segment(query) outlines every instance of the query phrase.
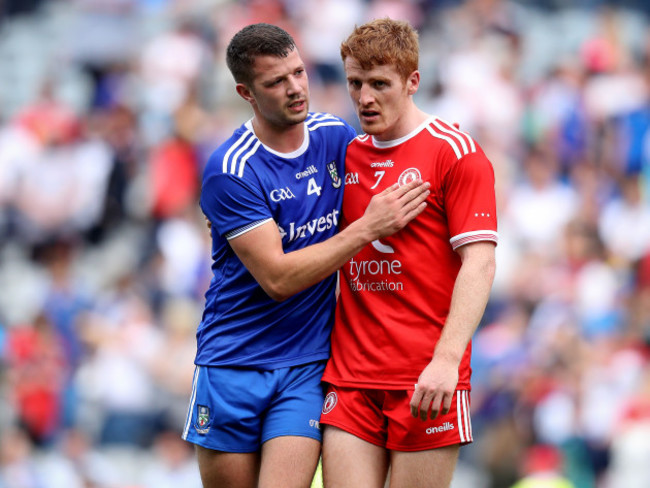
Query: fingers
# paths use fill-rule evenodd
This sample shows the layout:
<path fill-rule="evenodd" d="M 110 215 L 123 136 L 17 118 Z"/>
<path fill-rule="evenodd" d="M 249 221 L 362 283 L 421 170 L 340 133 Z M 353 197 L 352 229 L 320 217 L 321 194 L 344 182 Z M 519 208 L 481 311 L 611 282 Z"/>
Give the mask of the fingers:
<path fill-rule="evenodd" d="M 417 180 L 401 186 L 396 184 L 386 189 L 385 192 L 388 193 L 394 192 L 394 195 L 402 207 L 404 214 L 406 223 L 419 215 L 426 207 L 426 201 L 430 194 L 430 183 Z"/>
<path fill-rule="evenodd" d="M 417 389 L 417 383 L 415 386 L 414 392 L 411 398 L 410 405 L 410 409 L 411 415 L 415 418 L 417 418 L 419 414 L 419 410 L 422 398 L 422 391 Z"/>
<path fill-rule="evenodd" d="M 429 418 L 433 420 L 439 416 L 448 414 L 451 408 L 452 395 L 446 394 L 440 391 L 436 392 L 427 392 L 424 388 L 420 388 L 416 385 L 409 405 L 411 414 L 415 418 L 420 418 L 420 420 L 425 421 Z"/>
<path fill-rule="evenodd" d="M 400 187 L 400 186 L 397 182 L 383 190 L 380 194 L 385 195 L 386 195 L 401 188 Z"/>
<path fill-rule="evenodd" d="M 411 399 L 410 406 L 411 415 L 415 418 L 419 417 L 421 421 L 426 421 L 430 413 L 432 419 L 436 418 L 439 412 L 438 406 L 440 405 L 441 398 L 436 401 L 437 394 L 434 392 L 428 391 L 423 388 L 419 388 L 416 383 L 414 392 Z"/>
<path fill-rule="evenodd" d="M 402 185 L 396 182 L 384 190 L 380 193 L 385 195 L 394 192 L 396 197 L 400 198 L 406 195 L 418 195 L 423 192 L 428 190 L 430 183 L 419 180 L 414 180 L 406 184 Z"/>
<path fill-rule="evenodd" d="M 451 408 L 452 401 L 453 397 L 453 395 L 445 395 L 442 404 L 442 408 L 440 412 L 440 415 L 444 415 L 448 414 Z"/>

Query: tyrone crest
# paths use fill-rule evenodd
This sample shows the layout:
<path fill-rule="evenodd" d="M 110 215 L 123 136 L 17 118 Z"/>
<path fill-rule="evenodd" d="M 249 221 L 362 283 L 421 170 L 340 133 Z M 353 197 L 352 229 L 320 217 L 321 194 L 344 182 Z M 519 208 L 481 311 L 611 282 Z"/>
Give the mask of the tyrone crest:
<path fill-rule="evenodd" d="M 342 180 L 338 174 L 335 161 L 331 162 L 327 164 L 327 169 L 332 180 L 332 183 L 333 187 L 338 189 L 341 185 L 342 184 Z"/>
<path fill-rule="evenodd" d="M 323 406 L 322 409 L 322 414 L 326 414 L 332 411 L 332 409 L 336 406 L 338 399 L 337 395 L 335 392 L 331 392 L 329 393 L 328 393 L 324 400 Z"/>

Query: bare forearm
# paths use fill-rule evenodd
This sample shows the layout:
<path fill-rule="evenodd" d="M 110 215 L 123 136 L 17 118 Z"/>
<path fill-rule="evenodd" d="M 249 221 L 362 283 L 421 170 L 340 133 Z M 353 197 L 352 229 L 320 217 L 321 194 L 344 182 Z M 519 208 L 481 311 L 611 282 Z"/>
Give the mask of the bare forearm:
<path fill-rule="evenodd" d="M 372 198 L 363 216 L 353 222 L 336 235 L 326 241 L 284 254 L 280 237 L 275 228 L 268 224 L 232 241 L 231 245 L 242 261 L 269 296 L 278 301 L 286 299 L 325 278 L 335 272 L 366 245 L 374 240 L 397 232 L 426 208 L 425 201 L 429 193 L 428 184 L 417 181 L 401 187 L 395 185 Z"/>
<path fill-rule="evenodd" d="M 266 280 L 266 290 L 269 295 L 276 300 L 283 300 L 317 283 L 334 273 L 365 246 L 372 241 L 373 237 L 364 226 L 362 221 L 358 220 L 336 235 L 326 241 L 295 251 L 283 255 L 280 260 L 273 276 Z"/>
<path fill-rule="evenodd" d="M 495 273 L 495 260 L 488 252 L 486 256 L 478 256 L 477 258 L 464 260 L 456 280 L 452 296 L 449 314 L 436 348 L 434 355 L 440 355 L 452 361 L 459 363 L 484 313 L 489 297 Z M 483 246 L 493 246 L 486 242 Z"/>

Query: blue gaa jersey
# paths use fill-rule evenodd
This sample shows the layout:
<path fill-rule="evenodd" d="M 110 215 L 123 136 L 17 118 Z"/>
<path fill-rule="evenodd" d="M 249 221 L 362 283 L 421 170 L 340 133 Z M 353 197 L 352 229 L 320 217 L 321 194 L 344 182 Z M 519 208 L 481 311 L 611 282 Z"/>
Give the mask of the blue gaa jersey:
<path fill-rule="evenodd" d="M 263 145 L 255 135 L 250 121 L 244 124 L 212 154 L 205 168 L 200 203 L 204 213 L 212 223 L 212 241 L 213 275 L 206 297 L 205 309 L 197 333 L 197 365 L 247 367 L 261 369 L 274 369 L 327 359 L 329 355 L 329 341 L 335 305 L 336 274 L 282 302 L 273 301 L 262 289 L 231 248 L 227 241 L 271 220 L 276 223 L 286 253 L 326 240 L 338 231 L 343 192 L 344 162 L 347 145 L 356 135 L 354 129 L 341 119 L 330 114 L 310 113 L 305 122 L 305 135 L 303 145 L 293 153 L 278 153 Z"/>

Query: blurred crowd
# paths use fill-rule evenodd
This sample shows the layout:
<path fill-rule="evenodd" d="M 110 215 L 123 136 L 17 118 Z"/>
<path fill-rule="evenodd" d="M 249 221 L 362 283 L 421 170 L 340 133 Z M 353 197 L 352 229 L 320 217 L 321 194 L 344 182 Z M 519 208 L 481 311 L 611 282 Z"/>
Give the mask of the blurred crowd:
<path fill-rule="evenodd" d="M 644 2 L 456 0 L 34 0 L 27 2 L 6 0 L 0 8 L 0 488 L 200 488 L 192 448 L 179 438 L 192 381 L 196 329 L 210 276 L 209 235 L 198 206 L 201 171 L 209 153 L 250 115 L 247 105 L 236 97 L 223 52 L 232 35 L 246 24 L 262 21 L 280 25 L 293 34 L 309 67 L 312 110 L 334 112 L 356 125 L 342 75 L 338 46 L 354 25 L 383 15 L 411 21 L 420 31 L 422 84 L 418 104 L 473 134 L 493 163 L 496 173 L 500 236 L 494 292 L 474 341 L 472 413 L 475 444 L 462 449 L 454 488 L 500 488 L 536 486 L 587 488 L 648 488 L 650 479 L 650 8 Z"/>

